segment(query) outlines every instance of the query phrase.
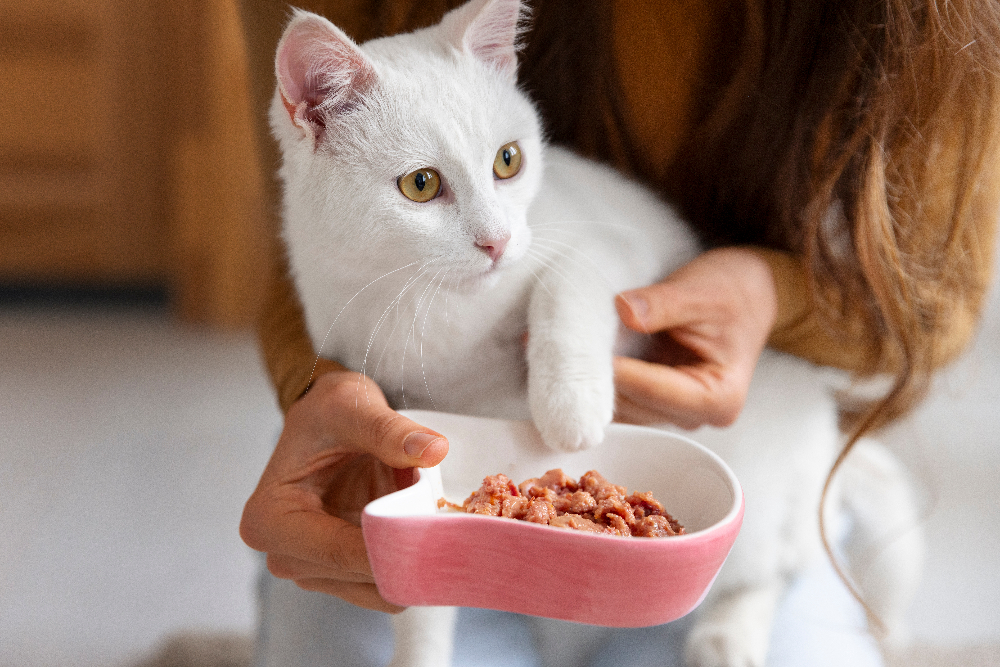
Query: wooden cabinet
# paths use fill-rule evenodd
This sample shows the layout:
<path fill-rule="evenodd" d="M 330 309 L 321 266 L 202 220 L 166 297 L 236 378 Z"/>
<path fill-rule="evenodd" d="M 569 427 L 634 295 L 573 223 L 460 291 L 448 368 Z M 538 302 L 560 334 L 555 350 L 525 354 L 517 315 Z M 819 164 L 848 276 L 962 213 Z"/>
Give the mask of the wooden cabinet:
<path fill-rule="evenodd" d="M 153 0 L 0 0 L 0 282 L 51 285 L 165 285 L 181 318 L 225 326 L 242 326 L 252 321 L 264 263 L 259 167 L 252 137 L 243 44 L 232 0 L 157 2 Z"/>

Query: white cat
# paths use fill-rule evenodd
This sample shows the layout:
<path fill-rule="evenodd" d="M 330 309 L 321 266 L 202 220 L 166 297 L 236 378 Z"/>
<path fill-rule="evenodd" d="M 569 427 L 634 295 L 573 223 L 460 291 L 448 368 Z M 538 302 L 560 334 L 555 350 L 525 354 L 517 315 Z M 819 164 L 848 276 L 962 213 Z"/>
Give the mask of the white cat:
<path fill-rule="evenodd" d="M 509 418 L 532 418 L 549 446 L 569 450 L 599 445 L 614 409 L 612 358 L 623 338 L 613 304 L 615 293 L 655 282 L 695 256 L 699 249 L 691 231 L 653 194 L 610 169 L 545 144 L 536 110 L 516 85 L 516 42 L 523 10 L 518 0 L 471 0 L 432 28 L 356 45 L 335 26 L 319 16 L 296 11 L 279 44 L 276 60 L 278 86 L 271 109 L 272 128 L 283 153 L 284 231 L 292 272 L 317 351 L 377 380 L 392 405 Z M 700 431 L 694 435 L 726 459 L 743 483 L 747 501 L 744 529 L 690 636 L 687 654 L 691 665 L 764 665 L 772 615 L 786 581 L 818 553 L 816 504 L 839 439 L 829 373 L 800 360 L 767 351 L 761 360 L 744 414 L 732 429 Z M 392 665 L 447 665 L 450 658 L 452 612 L 445 609 L 409 609 L 395 619 L 396 651 Z"/>

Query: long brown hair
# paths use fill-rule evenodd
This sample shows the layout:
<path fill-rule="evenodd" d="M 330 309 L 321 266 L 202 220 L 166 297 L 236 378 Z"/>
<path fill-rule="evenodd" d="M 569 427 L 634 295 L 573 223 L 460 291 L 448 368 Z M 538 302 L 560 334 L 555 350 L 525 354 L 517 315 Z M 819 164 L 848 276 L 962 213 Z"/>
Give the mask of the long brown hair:
<path fill-rule="evenodd" d="M 654 183 L 680 208 L 709 245 L 754 244 L 794 251 L 805 258 L 817 305 L 829 316 L 833 331 L 845 321 L 861 326 L 874 354 L 858 371 L 893 373 L 894 387 L 861 421 L 871 429 L 902 415 L 924 395 L 932 371 L 957 353 L 954 330 L 970 330 L 969 314 L 976 312 L 987 288 L 1000 175 L 1000 4 L 981 0 L 747 0 L 728 18 L 739 26 L 735 53 L 720 55 L 717 70 L 704 75 L 720 83 L 705 86 L 704 111 L 670 169 Z M 522 80 L 539 102 L 553 139 L 610 158 L 644 177 L 640 148 L 618 140 L 628 131 L 607 132 L 609 125 L 624 128 L 621 95 L 616 92 L 609 12 L 594 3 L 542 0 L 522 66 Z"/>

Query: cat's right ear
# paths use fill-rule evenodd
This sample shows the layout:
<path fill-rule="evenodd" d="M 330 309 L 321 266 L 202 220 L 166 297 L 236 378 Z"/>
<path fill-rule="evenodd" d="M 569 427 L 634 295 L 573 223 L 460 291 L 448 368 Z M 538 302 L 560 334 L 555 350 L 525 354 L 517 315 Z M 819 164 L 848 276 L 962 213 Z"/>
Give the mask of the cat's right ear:
<path fill-rule="evenodd" d="M 321 138 L 330 120 L 356 106 L 364 94 L 372 88 L 376 80 L 375 69 L 367 57 L 350 38 L 328 20 L 316 14 L 296 9 L 278 44 L 275 65 L 279 92 L 283 103 L 293 123 L 315 139 Z"/>

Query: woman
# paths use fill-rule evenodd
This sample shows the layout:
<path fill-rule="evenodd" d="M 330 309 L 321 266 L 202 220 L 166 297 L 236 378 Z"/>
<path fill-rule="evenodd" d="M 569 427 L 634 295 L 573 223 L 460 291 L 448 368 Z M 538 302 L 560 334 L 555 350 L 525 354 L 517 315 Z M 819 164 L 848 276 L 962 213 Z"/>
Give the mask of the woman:
<path fill-rule="evenodd" d="M 895 379 L 890 393 L 873 405 L 856 406 L 849 417 L 857 435 L 907 412 L 925 392 L 931 373 L 958 353 L 971 334 L 989 278 L 1000 189 L 1000 169 L 993 161 L 1000 145 L 1000 6 L 975 0 L 950 3 L 854 0 L 698 3 L 622 0 L 612 3 L 536 0 L 523 54 L 519 80 L 539 103 L 552 139 L 631 173 L 672 200 L 712 249 L 662 283 L 622 295 L 617 307 L 626 326 L 659 333 L 683 352 L 668 364 L 617 358 L 618 420 L 643 423 L 670 421 L 686 427 L 729 424 L 739 412 L 757 357 L 765 344 L 861 375 L 888 373 Z M 263 349 L 287 419 L 274 454 L 246 508 L 241 530 L 248 545 L 267 553 L 271 573 L 367 608 L 392 611 L 374 588 L 359 528 L 348 522 L 369 499 L 407 482 L 409 468 L 436 465 L 448 451 L 446 439 L 394 413 L 384 402 L 355 408 L 356 376 L 330 361 L 316 363 L 297 301 L 280 258 L 260 328 Z M 325 15 L 358 41 L 431 24 L 460 0 L 315 0 L 302 6 Z M 258 109 L 265 109 L 273 89 L 273 52 L 285 18 L 284 4 L 243 0 Z M 273 143 L 265 137 L 269 165 L 276 162 Z"/>

